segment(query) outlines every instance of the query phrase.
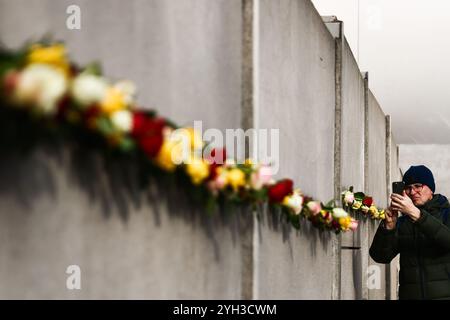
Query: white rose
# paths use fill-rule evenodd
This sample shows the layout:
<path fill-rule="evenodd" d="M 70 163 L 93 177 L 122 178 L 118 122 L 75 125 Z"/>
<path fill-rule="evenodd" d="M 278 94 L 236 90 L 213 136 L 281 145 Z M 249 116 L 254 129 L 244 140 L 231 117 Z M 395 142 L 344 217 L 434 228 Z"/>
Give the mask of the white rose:
<path fill-rule="evenodd" d="M 286 197 L 286 198 L 283 203 L 294 211 L 294 213 L 298 215 L 302 211 L 303 207 L 304 198 L 303 197 L 300 193 L 300 192 L 296 190 L 291 196 Z"/>
<path fill-rule="evenodd" d="M 90 74 L 79 74 L 75 79 L 72 84 L 71 93 L 74 98 L 82 107 L 86 107 L 98 102 L 102 101 L 106 93 L 108 86 L 107 81 L 102 77 Z"/>
<path fill-rule="evenodd" d="M 335 208 L 332 210 L 333 216 L 333 217 L 337 219 L 340 218 L 347 217 L 348 215 L 348 214 L 344 209 L 340 208 Z"/>
<path fill-rule="evenodd" d="M 111 120 L 114 126 L 118 129 L 124 132 L 128 132 L 131 131 L 132 127 L 133 121 L 132 113 L 130 111 L 126 110 L 115 111 L 111 116 Z"/>
<path fill-rule="evenodd" d="M 46 64 L 31 64 L 22 71 L 19 77 L 16 89 L 14 95 L 17 101 L 21 103 L 35 103 L 42 112 L 50 115 L 56 111 L 57 103 L 67 91 L 67 81 L 65 75 L 58 69 Z"/>
<path fill-rule="evenodd" d="M 343 193 L 344 201 L 347 205 L 352 205 L 353 201 L 355 200 L 354 198 L 354 194 L 352 192 L 348 191 L 347 191 Z"/>

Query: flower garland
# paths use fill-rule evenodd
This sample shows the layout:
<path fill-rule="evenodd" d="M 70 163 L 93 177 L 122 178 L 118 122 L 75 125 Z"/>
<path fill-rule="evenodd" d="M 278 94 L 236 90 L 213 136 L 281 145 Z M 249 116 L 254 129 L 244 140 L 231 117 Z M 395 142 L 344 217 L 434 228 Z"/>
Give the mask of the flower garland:
<path fill-rule="evenodd" d="M 0 94 L 1 108 L 38 126 L 39 130 L 49 129 L 52 136 L 61 136 L 63 131 L 76 132 L 89 136 L 88 141 L 97 141 L 108 150 L 122 154 L 135 155 L 145 163 L 145 174 L 152 175 L 177 176 L 188 183 L 188 189 L 201 199 L 209 211 L 222 201 L 257 206 L 268 202 L 271 207 L 279 207 L 292 225 L 298 229 L 300 225 L 300 217 L 309 220 L 315 227 L 336 232 L 355 230 L 358 224 L 344 209 L 334 207 L 333 203 L 324 204 L 304 195 L 298 188 L 294 189 L 292 179 L 273 181 L 271 167 L 248 160 L 242 165 L 231 159 L 227 158 L 225 149 L 216 148 L 211 150 L 206 157 L 201 156 L 207 146 L 198 133 L 191 128 L 180 128 L 165 118 L 158 116 L 155 112 L 139 109 L 134 99 L 136 91 L 134 84 L 128 80 L 112 83 L 102 75 L 98 66 L 94 64 L 81 68 L 67 58 L 65 45 L 58 43 L 36 43 L 15 52 L 2 50 L 0 54 Z M 188 154 L 184 153 L 187 142 Z M 25 123 L 21 123 L 21 130 Z"/>
<path fill-rule="evenodd" d="M 342 197 L 342 203 L 345 209 L 355 213 L 360 213 L 365 217 L 370 216 L 370 218 L 375 219 L 381 220 L 385 219 L 385 209 L 380 209 L 375 205 L 372 197 L 366 195 L 362 192 L 353 193 L 353 185 L 347 190 L 343 191 L 341 195 Z"/>

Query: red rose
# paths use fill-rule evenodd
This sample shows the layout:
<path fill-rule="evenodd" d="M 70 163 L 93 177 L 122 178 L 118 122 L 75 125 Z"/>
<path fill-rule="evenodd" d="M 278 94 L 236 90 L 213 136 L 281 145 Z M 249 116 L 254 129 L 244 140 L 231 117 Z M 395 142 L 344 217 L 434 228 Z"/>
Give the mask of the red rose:
<path fill-rule="evenodd" d="M 293 191 L 293 181 L 290 179 L 284 179 L 269 187 L 268 190 L 269 201 L 272 203 L 280 203 L 283 201 L 284 197 L 292 193 Z"/>
<path fill-rule="evenodd" d="M 133 123 L 131 133 L 134 136 L 141 136 L 145 131 L 145 129 L 147 117 L 144 112 L 134 112 L 133 115 Z"/>
<path fill-rule="evenodd" d="M 146 133 L 146 134 L 157 135 L 162 135 L 164 127 L 166 126 L 166 121 L 162 118 L 154 118 L 147 122 Z"/>
<path fill-rule="evenodd" d="M 158 135 L 162 134 L 162 131 L 166 124 L 164 118 L 152 118 L 147 115 L 143 112 L 134 112 L 133 115 L 133 122 L 131 134 L 136 137 L 139 137 L 145 135 Z"/>
<path fill-rule="evenodd" d="M 363 205 L 370 207 L 373 203 L 373 198 L 371 197 L 365 197 L 363 200 Z"/>
<path fill-rule="evenodd" d="M 224 164 L 226 159 L 226 152 L 225 148 L 216 148 L 212 149 L 209 155 L 204 158 L 210 163 L 209 170 L 209 174 L 208 179 L 211 180 L 215 179 L 217 176 L 217 168 Z"/>
<path fill-rule="evenodd" d="M 206 160 L 207 160 L 212 164 L 217 164 L 221 165 L 225 163 L 226 157 L 226 152 L 225 148 L 213 148 L 210 153 L 207 157 Z"/>
<path fill-rule="evenodd" d="M 209 173 L 208 180 L 214 180 L 217 176 L 217 169 L 219 166 L 219 165 L 215 163 L 211 163 L 209 167 Z"/>
<path fill-rule="evenodd" d="M 162 118 L 153 118 L 143 112 L 134 112 L 133 115 L 133 124 L 132 128 L 131 135 L 135 137 L 139 145 L 145 153 L 150 157 L 155 157 L 158 153 L 163 143 L 163 130 L 166 124 L 165 120 Z"/>
<path fill-rule="evenodd" d="M 332 220 L 331 225 L 333 229 L 340 229 L 340 225 L 338 221 L 336 220 Z"/>
<path fill-rule="evenodd" d="M 145 135 L 141 137 L 140 137 L 138 141 L 138 142 L 144 153 L 153 158 L 157 155 L 162 145 L 163 141 L 163 136 L 161 135 Z"/>

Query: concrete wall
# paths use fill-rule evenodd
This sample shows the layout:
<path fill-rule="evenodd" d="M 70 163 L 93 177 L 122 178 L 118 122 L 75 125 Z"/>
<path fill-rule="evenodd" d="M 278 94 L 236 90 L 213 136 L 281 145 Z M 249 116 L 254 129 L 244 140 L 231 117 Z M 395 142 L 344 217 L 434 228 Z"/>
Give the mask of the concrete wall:
<path fill-rule="evenodd" d="M 88 152 L 77 153 L 68 151 L 61 153 L 41 149 L 26 159 L 10 156 L 1 158 L 0 173 L 1 206 L 0 215 L 0 233 L 2 237 L 0 247 L 0 299 L 155 299 L 239 299 L 241 294 L 241 262 L 239 220 L 236 214 L 208 217 L 203 213 L 192 210 L 180 196 L 181 190 L 170 192 L 164 188 L 156 192 L 139 192 L 135 181 L 129 178 L 135 173 L 128 163 L 111 163 L 106 174 L 97 158 Z M 66 290 L 66 267 L 73 264 L 80 265 L 82 290 Z"/>
<path fill-rule="evenodd" d="M 347 42 L 344 37 L 342 44 L 342 133 L 341 160 L 341 184 L 343 188 L 347 188 L 353 185 L 354 190 L 364 190 L 364 118 L 365 112 L 364 79 L 358 67 L 354 57 Z M 363 298 L 363 284 L 365 284 L 363 277 L 366 272 L 366 268 L 363 268 L 362 250 L 347 249 L 343 249 L 341 253 L 342 257 L 341 275 L 342 299 L 359 299 Z M 357 232 L 343 234 L 342 239 L 342 246 L 347 247 L 361 247 L 361 239 L 367 235 L 364 234 L 367 229 L 363 221 L 359 227 Z"/>
<path fill-rule="evenodd" d="M 367 193 L 373 196 L 378 206 L 384 209 L 387 205 L 386 158 L 386 121 L 385 116 L 374 95 L 369 90 L 368 95 L 367 122 L 368 154 L 366 167 L 367 171 Z M 385 265 L 377 264 L 370 257 L 369 262 L 369 267 L 374 266 L 380 267 L 369 273 L 369 278 L 375 272 L 379 272 L 381 285 L 380 288 L 369 288 L 369 299 L 385 299 L 385 283 Z M 379 222 L 370 219 L 368 223 L 369 247 L 372 242 L 373 237 L 379 224 Z"/>
<path fill-rule="evenodd" d="M 287 176 L 292 177 L 297 185 L 301 186 L 303 191 L 326 201 L 333 198 L 333 159 L 335 88 L 335 61 L 334 40 L 309 1 L 275 1 L 268 0 L 259 2 L 259 19 L 258 24 L 259 40 L 257 69 L 259 68 L 257 116 L 256 120 L 259 128 L 280 128 L 280 177 Z M 267 223 L 259 228 L 256 264 L 257 271 L 255 289 L 257 298 L 265 299 L 275 297 L 282 299 L 331 299 L 332 278 L 334 272 L 330 236 L 309 229 L 307 225 L 302 225 L 302 232 L 291 231 L 285 235 Z"/>
<path fill-rule="evenodd" d="M 340 50 L 341 66 L 337 69 L 336 40 L 327 29 L 310 1 L 235 0 L 139 1 L 17 1 L 0 0 L 0 40 L 14 48 L 31 37 L 37 37 L 48 31 L 66 42 L 75 60 L 84 63 L 99 58 L 107 76 L 133 79 L 140 89 L 139 102 L 182 124 L 192 124 L 192 120 L 203 120 L 204 127 L 225 128 L 251 127 L 280 130 L 280 156 L 278 177 L 291 177 L 304 192 L 325 202 L 336 197 L 336 188 L 354 186 L 356 190 L 367 189 L 382 207 L 386 198 L 385 127 L 384 114 L 367 88 L 367 80 L 363 79 L 345 40 Z M 137 191 L 135 181 L 129 179 L 134 169 L 122 163 L 115 163 L 104 169 L 95 155 L 68 147 L 61 152 L 40 149 L 27 159 L 20 159 L 12 155 L 0 159 L 0 298 L 61 298 L 236 299 L 240 298 L 279 299 L 384 298 L 384 288 L 368 294 L 365 285 L 365 271 L 368 264 L 369 224 L 362 222 L 358 233 L 340 238 L 332 234 L 319 232 L 304 222 L 298 232 L 280 220 L 277 213 L 263 211 L 259 222 L 248 213 L 226 212 L 210 218 L 190 207 L 177 191 L 163 188 L 162 193 L 152 189 L 150 197 Z M 79 264 L 82 270 L 82 291 L 68 291 L 65 286 L 65 268 L 71 264 Z M 70 4 L 79 4 L 82 11 L 82 30 L 72 31 L 65 28 L 65 9 Z M 361 245 L 361 251 L 339 250 L 341 245 Z M 342 108 L 340 128 L 335 124 L 338 105 Z M 341 76 L 341 87 L 337 87 L 337 76 Z M 336 146 L 338 132 L 342 143 Z"/>
<path fill-rule="evenodd" d="M 388 184 L 388 197 L 392 192 L 392 182 L 402 180 L 399 164 L 399 150 L 398 146 L 395 141 L 396 141 L 394 134 L 392 132 L 392 127 L 390 127 L 391 131 L 390 138 L 390 180 Z M 389 299 L 393 300 L 399 299 L 398 298 L 399 270 L 399 255 L 391 261 L 389 268 L 389 272 L 388 276 L 390 283 L 390 294 Z M 390 201 L 388 198 L 388 204 Z"/>
<path fill-rule="evenodd" d="M 139 208 L 133 206 L 128 198 L 122 199 L 120 204 L 110 204 L 121 190 L 103 191 L 106 183 L 103 174 L 93 171 L 94 176 L 83 178 L 101 182 L 88 187 L 74 183 L 83 172 L 68 174 L 69 163 L 39 154 L 32 158 L 18 161 L 2 158 L 1 233 L 3 238 L 0 246 L 0 298 L 213 298 L 241 298 L 241 257 L 239 233 L 232 222 L 230 229 L 218 227 L 219 218 L 201 221 L 193 217 L 182 207 L 168 209 L 166 204 L 143 203 Z M 98 59 L 102 62 L 105 74 L 113 78 L 128 78 L 134 81 L 139 89 L 138 101 L 144 106 L 154 108 L 177 123 L 188 125 L 194 120 L 202 120 L 205 126 L 222 129 L 239 127 L 241 119 L 241 52 L 242 30 L 241 1 L 220 1 L 198 0 L 177 2 L 160 0 L 150 1 L 62 1 L 40 0 L 14 1 L 0 0 L 0 39 L 10 47 L 17 47 L 31 38 L 37 39 L 47 32 L 66 42 L 73 58 L 82 64 Z M 83 288 L 80 292 L 65 290 L 65 270 L 68 264 L 79 264 L 82 269 Z M 81 30 L 68 30 L 65 26 L 67 16 L 66 9 L 71 3 L 81 6 Z M 115 211 L 128 212 L 124 220 Z M 35 184 L 29 185 L 28 173 Z M 176 210 L 185 219 L 173 215 Z"/>
<path fill-rule="evenodd" d="M 412 165 L 417 165 L 422 164 L 427 166 L 433 173 L 435 180 L 436 188 L 436 192 L 445 195 L 446 197 L 450 197 L 450 173 L 448 169 L 450 161 L 450 145 L 434 144 L 436 145 L 399 145 L 399 157 L 400 167 L 403 173 Z"/>

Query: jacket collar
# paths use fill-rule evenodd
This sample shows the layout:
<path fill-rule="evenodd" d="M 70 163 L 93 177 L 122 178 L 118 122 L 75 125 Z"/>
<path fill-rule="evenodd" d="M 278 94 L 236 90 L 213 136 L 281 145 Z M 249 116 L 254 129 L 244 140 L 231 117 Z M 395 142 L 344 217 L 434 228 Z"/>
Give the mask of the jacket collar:
<path fill-rule="evenodd" d="M 447 198 L 444 196 L 440 194 L 435 194 L 432 199 L 431 199 L 422 206 L 420 207 L 427 211 L 431 213 L 435 211 L 439 211 L 445 208 L 449 208 L 450 204 Z"/>

